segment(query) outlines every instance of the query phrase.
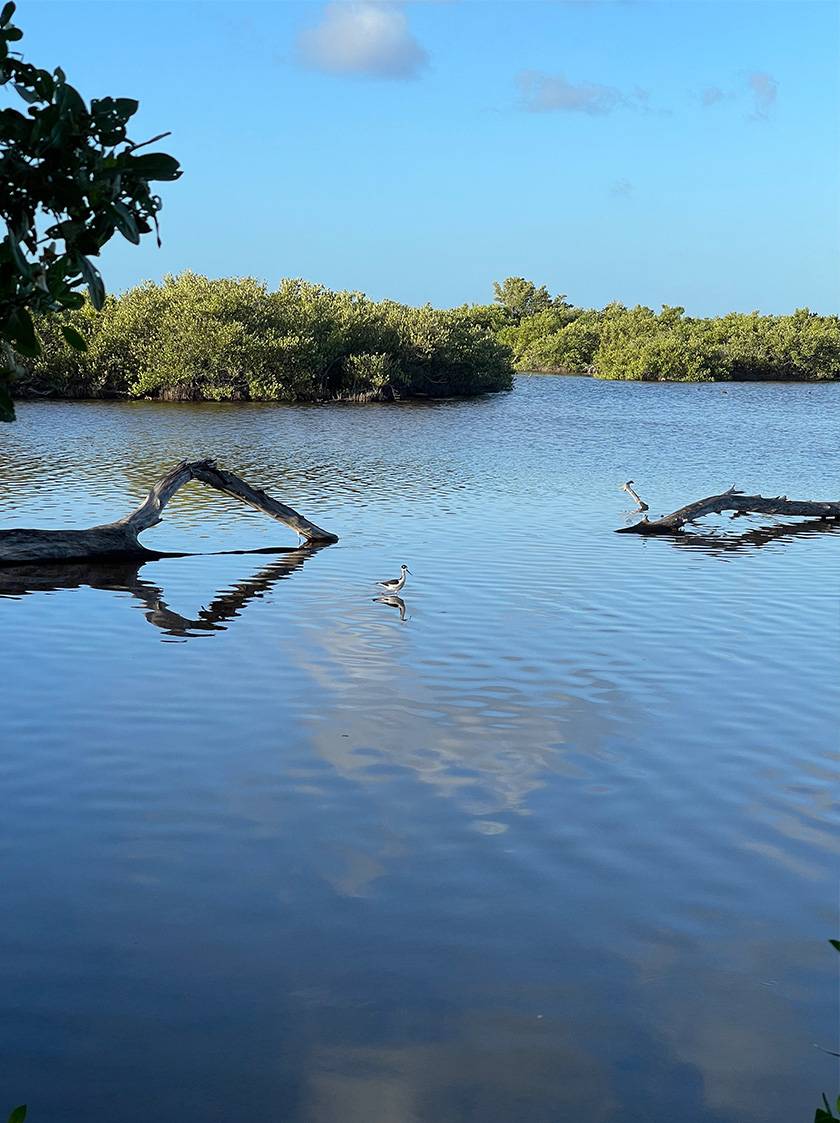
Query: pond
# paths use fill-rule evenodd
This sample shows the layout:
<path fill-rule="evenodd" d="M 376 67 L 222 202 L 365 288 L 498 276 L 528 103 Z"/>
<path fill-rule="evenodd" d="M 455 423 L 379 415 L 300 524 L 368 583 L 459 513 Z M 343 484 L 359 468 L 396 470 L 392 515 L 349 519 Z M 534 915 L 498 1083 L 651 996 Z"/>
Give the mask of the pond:
<path fill-rule="evenodd" d="M 0 526 L 85 526 L 125 515 L 172 462 L 209 456 L 341 536 L 338 545 L 290 554 L 218 553 L 296 545 L 289 530 L 196 483 L 179 493 L 145 543 L 200 556 L 0 578 L 2 924 L 0 928 L 0 1108 L 28 1101 L 32 1123 L 231 1123 L 565 1123 L 789 1123 L 811 1119 L 822 1091 L 835 1094 L 836 1063 L 817 1047 L 837 1050 L 837 910 L 840 663 L 840 534 L 813 528 L 773 537 L 759 519 L 719 520 L 697 538 L 677 542 L 614 534 L 633 506 L 618 485 L 631 478 L 656 515 L 731 486 L 800 498 L 837 498 L 840 385 L 656 385 L 523 376 L 512 393 L 469 402 L 309 407 L 250 404 L 26 403 L 0 434 Z M 396 575 L 403 561 L 412 569 L 400 606 L 375 601 L 374 580 Z"/>

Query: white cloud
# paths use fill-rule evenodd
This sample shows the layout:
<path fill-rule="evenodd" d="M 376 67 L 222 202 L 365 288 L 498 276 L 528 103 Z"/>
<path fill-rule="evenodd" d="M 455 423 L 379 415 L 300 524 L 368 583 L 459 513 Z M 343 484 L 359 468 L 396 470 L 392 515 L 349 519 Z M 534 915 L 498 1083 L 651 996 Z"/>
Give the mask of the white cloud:
<path fill-rule="evenodd" d="M 408 79 L 416 77 L 428 62 L 428 54 L 412 35 L 403 6 L 381 0 L 354 0 L 350 2 L 333 1 L 325 5 L 321 21 L 314 27 L 304 30 L 299 37 L 298 46 L 300 57 L 305 64 L 328 73 L 365 75 L 389 79 Z"/>
<path fill-rule="evenodd" d="M 753 107 L 748 119 L 754 121 L 767 120 L 771 115 L 778 97 L 778 83 L 773 76 L 765 72 L 756 71 L 740 75 L 739 85 L 728 88 L 712 85 L 706 86 L 699 95 L 702 106 L 708 108 L 727 102 L 736 102 L 748 97 L 752 99 Z"/>
<path fill-rule="evenodd" d="M 717 86 L 706 86 L 701 93 L 701 102 L 704 107 L 709 107 L 718 103 L 730 96 L 724 90 Z"/>
<path fill-rule="evenodd" d="M 561 74 L 554 75 L 539 71 L 528 70 L 518 73 L 516 80 L 521 92 L 521 107 L 531 113 L 559 111 L 584 113 L 590 115 L 603 115 L 621 107 L 632 107 L 646 109 L 649 96 L 647 91 L 637 87 L 628 96 L 617 88 L 591 82 L 571 83 Z"/>
<path fill-rule="evenodd" d="M 587 82 L 576 84 L 569 82 L 563 75 L 552 75 L 537 71 L 523 71 L 516 78 L 521 91 L 523 108 L 531 112 L 569 111 L 596 115 L 608 113 L 621 104 L 624 99 L 620 91 L 613 87 Z"/>
<path fill-rule="evenodd" d="M 767 119 L 776 103 L 778 92 L 778 84 L 775 78 L 764 72 L 754 72 L 749 74 L 747 80 L 749 88 L 754 100 L 753 119 Z"/>

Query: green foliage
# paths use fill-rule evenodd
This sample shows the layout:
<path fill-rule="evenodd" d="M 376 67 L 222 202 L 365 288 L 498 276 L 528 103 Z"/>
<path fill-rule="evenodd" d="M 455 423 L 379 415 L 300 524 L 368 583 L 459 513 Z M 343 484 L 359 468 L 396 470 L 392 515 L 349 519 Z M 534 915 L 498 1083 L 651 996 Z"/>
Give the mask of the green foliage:
<path fill-rule="evenodd" d="M 512 372 L 508 350 L 496 340 L 493 331 L 465 309 L 410 308 L 391 301 L 375 302 L 358 293 L 336 292 L 299 280 L 285 280 L 274 293 L 252 278 L 212 280 L 189 272 L 157 284 L 145 283 L 117 298 L 108 297 L 98 313 L 89 300 L 59 316 L 37 316 L 37 327 L 44 340 L 43 354 L 31 360 L 21 389 L 65 397 L 145 397 L 174 400 L 231 399 L 302 401 L 343 400 L 391 400 L 412 396 L 440 397 L 477 394 L 511 388 Z M 67 334 L 84 340 L 85 350 L 73 349 Z"/>
<path fill-rule="evenodd" d="M 838 1096 L 835 1104 L 836 1116 L 834 1113 L 824 1092 L 822 1096 L 823 1107 L 817 1107 L 815 1114 L 814 1123 L 840 1123 L 840 1096 Z M 837 951 L 840 952 L 840 940 L 831 938 L 828 943 Z M 836 1056 L 839 1054 L 831 1054 Z"/>
<path fill-rule="evenodd" d="M 510 317 L 506 310 L 499 304 L 481 305 L 469 305 L 465 304 L 453 310 L 479 328 L 497 333 L 509 326 L 510 322 Z"/>
<path fill-rule="evenodd" d="M 90 297 L 56 315 L 36 314 L 35 323 L 44 354 L 27 359 L 20 391 L 64 397 L 141 397 L 176 400 L 362 401 L 480 394 L 512 387 L 512 369 L 594 375 L 606 379 L 697 381 L 749 379 L 824 380 L 840 378 L 840 318 L 800 310 L 789 316 L 730 315 L 707 319 L 688 317 L 683 308 L 664 306 L 661 311 L 612 303 L 599 310 L 575 308 L 559 298 L 518 320 L 500 302 L 445 310 L 374 301 L 357 292 L 336 292 L 299 279 L 284 280 L 274 292 L 250 278 L 212 280 L 187 271 L 160 284 L 147 282 L 118 297 L 107 297 L 98 313 Z M 532 294 L 543 291 L 528 281 Z"/>
<path fill-rule="evenodd" d="M 536 371 L 556 371 L 562 373 L 590 373 L 600 338 L 600 325 L 597 320 L 598 314 L 570 308 L 557 307 L 543 311 L 501 331 L 498 336 L 512 351 L 517 369 Z"/>
<path fill-rule="evenodd" d="M 686 320 L 682 309 L 673 309 L 666 306 L 658 316 L 645 307 L 616 313 L 607 317 L 601 330 L 599 345 L 594 357 L 595 369 L 600 377 L 636 380 L 706 381 L 730 377 L 722 348 L 708 335 L 707 322 Z"/>
<path fill-rule="evenodd" d="M 85 287 L 94 309 L 103 307 L 106 292 L 99 272 L 91 260 L 117 231 L 134 244 L 156 227 L 161 201 L 151 190 L 150 182 L 177 179 L 181 173 L 177 161 L 163 152 L 137 153 L 140 146 L 129 139 L 126 126 L 139 107 L 134 99 L 104 97 L 87 105 L 59 68 L 51 73 L 34 67 L 9 48 L 23 37 L 21 31 L 11 24 L 15 3 L 7 3 L 0 14 L 0 86 L 14 91 L 24 104 L 25 113 L 9 105 L 0 111 L 0 211 L 7 230 L 0 247 L 0 420 L 14 419 L 8 380 L 20 368 L 14 355 L 35 359 L 42 348 L 31 315 L 81 309 L 84 303 L 80 288 Z M 71 348 L 84 349 L 84 336 L 68 323 L 63 337 Z"/>
<path fill-rule="evenodd" d="M 24 1123 L 27 1112 L 27 1105 L 20 1105 L 10 1113 L 7 1123 Z"/>
<path fill-rule="evenodd" d="M 600 310 L 585 310 L 553 305 L 499 329 L 498 338 L 512 350 L 515 367 L 520 370 L 597 375 L 609 379 L 694 381 L 770 379 L 777 380 L 828 380 L 840 378 L 840 317 L 819 316 L 804 309 L 784 317 L 736 314 L 707 319 L 687 317 L 683 308 L 664 306 L 659 314 L 646 307 L 627 308 L 620 304 L 611 304 Z"/>
<path fill-rule="evenodd" d="M 814 1123 L 837 1123 L 840 1118 L 840 1096 L 836 1099 L 835 1110 L 839 1113 L 835 1115 L 824 1093 L 822 1097 L 824 1107 L 816 1108 Z"/>
<path fill-rule="evenodd" d="M 494 299 L 515 323 L 526 317 L 535 315 L 557 304 L 562 306 L 566 296 L 559 296 L 553 300 L 545 286 L 538 287 L 532 282 L 520 277 L 508 277 L 503 283 L 494 282 Z"/>

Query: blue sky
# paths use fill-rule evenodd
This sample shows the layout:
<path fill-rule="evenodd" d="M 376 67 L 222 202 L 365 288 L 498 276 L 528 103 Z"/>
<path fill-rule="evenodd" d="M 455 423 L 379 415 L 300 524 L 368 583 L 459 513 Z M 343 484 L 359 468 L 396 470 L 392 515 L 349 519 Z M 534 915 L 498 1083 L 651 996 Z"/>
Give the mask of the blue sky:
<path fill-rule="evenodd" d="M 736 310 L 837 312 L 840 302 L 840 4 L 827 0 L 701 2 L 473 0 L 337 3 L 20 0 L 17 17 L 27 57 L 42 66 L 61 65 L 85 96 L 134 96 L 142 101 L 136 135 L 173 130 L 166 146 L 185 166 L 181 182 L 164 185 L 163 247 L 118 245 L 103 254 L 103 270 L 111 290 L 187 268 L 213 275 L 254 275 L 273 284 L 286 275 L 411 302 L 443 305 L 490 300 L 492 281 L 511 274 L 528 276 L 578 303 L 681 304 L 696 315 Z"/>

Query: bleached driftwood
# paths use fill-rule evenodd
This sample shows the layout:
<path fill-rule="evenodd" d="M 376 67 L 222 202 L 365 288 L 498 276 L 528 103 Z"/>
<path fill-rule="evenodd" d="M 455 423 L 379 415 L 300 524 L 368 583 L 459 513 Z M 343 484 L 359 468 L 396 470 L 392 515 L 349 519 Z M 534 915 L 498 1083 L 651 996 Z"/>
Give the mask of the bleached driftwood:
<path fill-rule="evenodd" d="M 621 490 L 627 492 L 636 503 L 639 511 L 641 512 L 649 510 L 649 505 L 642 500 L 633 487 L 634 481 L 630 480 L 623 484 Z"/>
<path fill-rule="evenodd" d="M 127 516 L 115 522 L 85 529 L 72 530 L 0 529 L 0 565 L 66 560 L 101 558 L 123 559 L 161 557 L 160 553 L 143 547 L 138 540 L 139 534 L 160 522 L 164 508 L 177 490 L 193 479 L 234 497 L 290 527 L 308 543 L 332 543 L 338 541 L 337 536 L 319 527 L 291 508 L 246 483 L 234 474 L 217 468 L 214 461 L 208 459 L 195 462 L 181 462 L 163 476 L 152 488 L 143 503 Z"/>
<path fill-rule="evenodd" d="M 698 500 L 658 519 L 650 520 L 645 516 L 641 521 L 630 526 L 619 528 L 616 533 L 632 533 L 644 535 L 677 535 L 687 523 L 694 522 L 706 515 L 731 511 L 738 515 L 753 513 L 774 515 L 811 517 L 822 520 L 840 519 L 840 501 L 812 501 L 790 500 L 787 496 L 769 497 L 745 495 L 733 486 L 726 492 Z"/>

